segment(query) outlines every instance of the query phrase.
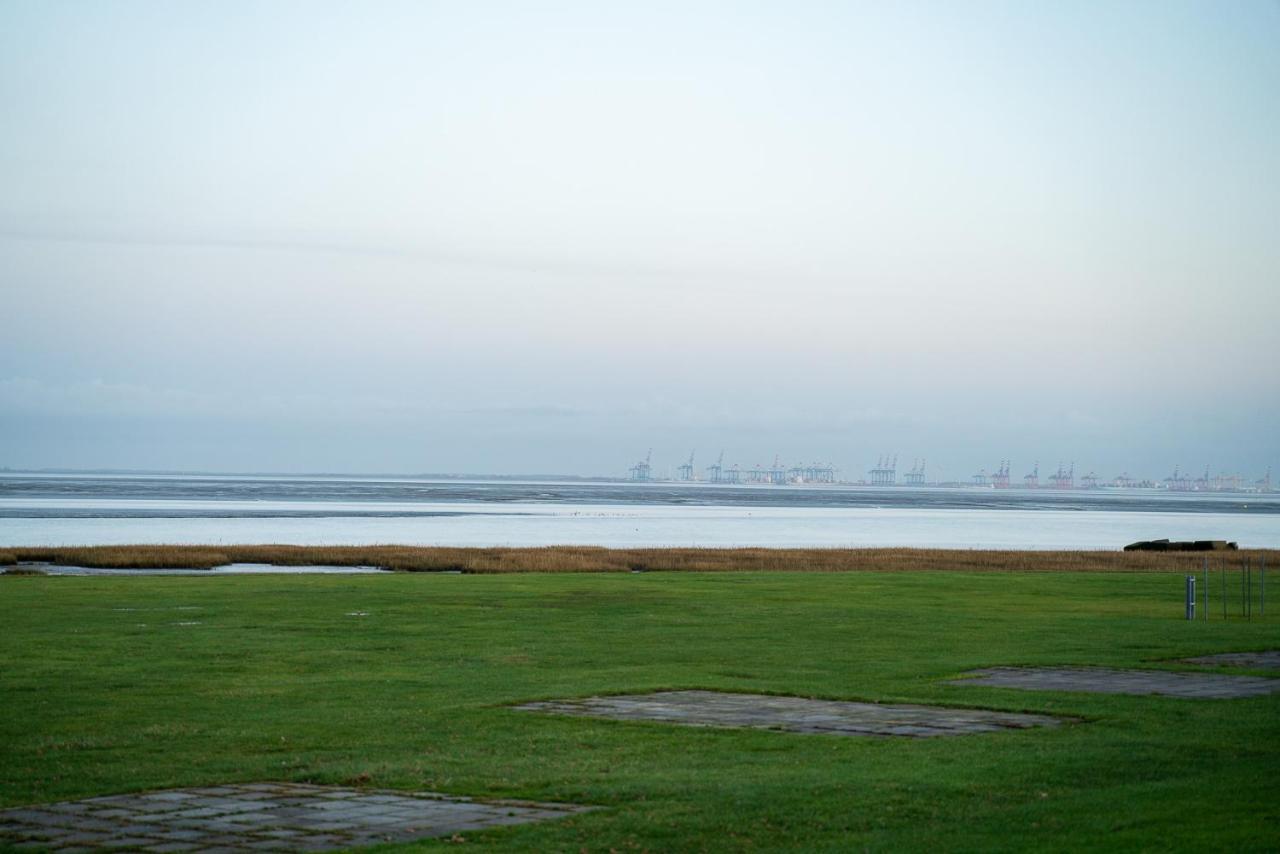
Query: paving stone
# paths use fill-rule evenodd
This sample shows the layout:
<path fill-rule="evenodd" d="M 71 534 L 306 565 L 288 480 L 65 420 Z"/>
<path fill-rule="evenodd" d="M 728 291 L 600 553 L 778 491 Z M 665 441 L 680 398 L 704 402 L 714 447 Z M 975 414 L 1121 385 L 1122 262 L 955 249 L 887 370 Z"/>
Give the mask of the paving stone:
<path fill-rule="evenodd" d="M 158 851 L 328 850 L 445 835 L 492 826 L 562 818 L 590 808 L 575 805 L 504 801 L 490 802 L 433 793 L 404 793 L 297 784 L 258 783 L 98 797 L 81 801 L 0 811 L 0 848 L 18 847 L 96 850 L 110 847 Z"/>
<path fill-rule="evenodd" d="M 128 825 L 129 831 L 133 835 L 153 836 L 165 833 L 166 829 L 164 826 L 151 823 L 138 823 L 135 821 L 130 821 Z"/>
<path fill-rule="evenodd" d="M 43 809 L 32 809 L 18 808 L 0 813 L 0 823 L 52 824 L 62 823 L 67 818 L 63 815 Z"/>
<path fill-rule="evenodd" d="M 249 802 L 273 797 L 272 791 L 245 791 L 236 796 L 238 800 Z M 324 796 L 329 797 L 329 795 Z"/>
<path fill-rule="evenodd" d="M 209 821 L 202 825 L 202 829 L 222 833 L 233 833 L 238 834 L 246 830 L 246 826 L 241 824 L 220 819 Z"/>
<path fill-rule="evenodd" d="M 97 840 L 110 837 L 109 835 L 96 831 L 73 830 L 70 834 L 61 838 L 60 843 L 63 845 L 80 845 L 93 843 Z"/>
<path fill-rule="evenodd" d="M 165 801 L 183 801 L 198 797 L 197 795 L 184 791 L 163 791 L 161 792 L 154 792 L 144 793 L 137 795 L 138 798 L 143 799 Z"/>
<path fill-rule="evenodd" d="M 47 806 L 43 808 L 46 811 L 70 814 L 80 814 L 92 811 L 94 806 L 78 803 L 60 803 Z"/>
<path fill-rule="evenodd" d="M 200 831 L 187 829 L 178 829 L 165 829 L 154 832 L 150 834 L 162 839 L 175 842 L 184 842 L 197 840 L 206 835 Z"/>
<path fill-rule="evenodd" d="M 256 801 L 243 801 L 231 798 L 226 798 L 207 801 L 209 806 L 227 813 L 247 812 L 261 810 L 261 804 Z"/>
<path fill-rule="evenodd" d="M 1280 670 L 1280 650 L 1269 650 L 1258 652 L 1228 653 L 1215 654 L 1182 659 L 1183 662 L 1212 666 L 1226 666 L 1253 669 Z"/>
<path fill-rule="evenodd" d="M 138 848 L 155 844 L 158 840 L 142 837 L 129 836 L 127 837 L 115 837 L 106 841 L 103 846 L 109 848 Z"/>
<path fill-rule="evenodd" d="M 516 706 L 517 710 L 627 720 L 653 721 L 695 726 L 741 727 L 774 729 L 797 733 L 872 736 L 935 737 L 1059 725 L 1064 719 L 1050 716 L 912 705 L 895 705 L 702 691 L 671 691 L 648 694 L 594 697 L 576 700 L 532 702 Z"/>
<path fill-rule="evenodd" d="M 1280 691 L 1280 679 L 1216 674 L 1072 667 L 1046 668 L 997 667 L 972 671 L 964 679 L 948 682 L 953 685 L 977 685 L 1034 690 L 1146 695 L 1152 694 L 1187 698 L 1220 699 L 1258 696 Z"/>

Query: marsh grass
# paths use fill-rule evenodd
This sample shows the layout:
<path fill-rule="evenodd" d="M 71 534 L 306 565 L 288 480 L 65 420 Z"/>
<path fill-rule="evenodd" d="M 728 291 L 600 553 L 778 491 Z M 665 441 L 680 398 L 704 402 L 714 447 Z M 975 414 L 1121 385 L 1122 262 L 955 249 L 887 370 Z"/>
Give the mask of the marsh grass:
<path fill-rule="evenodd" d="M 138 545 L 9 549 L 0 558 L 10 553 L 14 560 L 103 568 L 210 568 L 231 563 L 259 563 L 283 566 L 327 565 L 344 566 L 377 566 L 405 572 L 520 573 L 695 572 L 763 571 L 768 572 L 834 572 L 928 570 L 980 572 L 1198 572 L 1206 556 L 1215 570 L 1224 562 L 1234 568 L 1263 556 L 1271 566 L 1280 566 L 1280 550 L 1249 550 L 1227 553 L 1176 553 L 1104 551 L 1031 551 L 885 548 L 871 549 L 671 548 L 647 549 L 617 549 L 581 546 L 558 546 L 534 548 L 462 548 L 391 545 L 359 546 L 306 546 L 272 544 L 229 546 Z"/>

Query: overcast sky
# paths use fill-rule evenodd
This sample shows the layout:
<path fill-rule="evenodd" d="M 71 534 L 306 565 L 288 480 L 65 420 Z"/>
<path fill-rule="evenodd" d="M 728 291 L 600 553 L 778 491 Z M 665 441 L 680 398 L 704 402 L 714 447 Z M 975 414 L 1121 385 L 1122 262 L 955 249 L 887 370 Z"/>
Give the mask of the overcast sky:
<path fill-rule="evenodd" d="M 621 473 L 652 446 L 660 472 L 697 449 L 699 469 L 724 448 L 727 463 L 830 461 L 854 475 L 886 452 L 930 459 L 931 476 L 960 479 L 1009 457 L 1015 475 L 1075 460 L 1078 473 L 1168 475 L 1174 466 L 1259 475 L 1280 459 L 1280 7 L 1272 2 L 749 3 L 0 2 L 0 466 L 300 471 Z"/>

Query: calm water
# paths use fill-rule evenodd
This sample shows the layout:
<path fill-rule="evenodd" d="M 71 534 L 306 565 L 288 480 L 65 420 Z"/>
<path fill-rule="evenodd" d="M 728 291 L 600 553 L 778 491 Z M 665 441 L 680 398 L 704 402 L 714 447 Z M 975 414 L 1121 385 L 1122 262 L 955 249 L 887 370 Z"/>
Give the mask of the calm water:
<path fill-rule="evenodd" d="M 208 569 L 163 568 L 159 569 L 123 569 L 36 564 L 45 575 L 64 576 L 200 576 L 204 577 L 227 575 L 326 575 L 381 574 L 388 571 L 378 567 L 362 566 L 331 566 L 321 565 L 299 566 L 280 566 L 264 564 L 234 563 Z"/>
<path fill-rule="evenodd" d="M 1113 548 L 1138 539 L 1231 539 L 1247 547 L 1280 547 L 1280 495 L 1187 495 L 1111 490 L 1065 492 L 975 489 L 880 489 L 853 487 L 732 487 L 711 485 L 477 481 L 352 478 L 30 475 L 0 474 L 0 546 L 143 543 L 226 543 L 512 545 L 592 544 L 611 546 L 904 546 L 978 548 Z"/>

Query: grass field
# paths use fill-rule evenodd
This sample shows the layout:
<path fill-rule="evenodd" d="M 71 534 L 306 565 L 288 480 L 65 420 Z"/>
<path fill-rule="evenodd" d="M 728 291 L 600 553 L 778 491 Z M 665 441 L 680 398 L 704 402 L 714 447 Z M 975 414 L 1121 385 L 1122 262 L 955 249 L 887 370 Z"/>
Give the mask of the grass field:
<path fill-rule="evenodd" d="M 1276 849 L 1280 836 L 1280 696 L 1222 701 L 1031 692 L 941 684 L 969 668 L 1007 664 L 1083 664 L 1173 667 L 1174 656 L 1280 647 L 1280 617 L 1184 622 L 1178 572 L 1041 573 L 905 571 L 822 573 L 661 573 L 96 578 L 0 577 L 0 803 L 7 806 L 152 788 L 236 781 L 292 780 L 589 803 L 605 809 L 564 821 L 465 835 L 467 848 L 498 850 L 743 850 Z M 845 738 L 540 716 L 507 709 L 518 701 L 671 688 L 699 688 L 877 701 L 937 703 L 1074 716 L 1083 722 L 1058 728 L 926 740 Z"/>

